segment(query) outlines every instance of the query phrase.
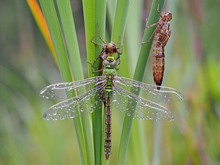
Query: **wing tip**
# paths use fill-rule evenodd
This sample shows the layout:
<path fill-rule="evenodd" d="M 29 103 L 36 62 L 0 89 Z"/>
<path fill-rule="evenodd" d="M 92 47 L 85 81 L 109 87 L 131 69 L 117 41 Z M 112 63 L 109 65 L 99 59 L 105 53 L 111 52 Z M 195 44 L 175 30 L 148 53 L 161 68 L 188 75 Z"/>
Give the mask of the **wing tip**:
<path fill-rule="evenodd" d="M 49 121 L 47 120 L 51 120 L 48 115 L 47 113 L 43 113 L 42 117 L 43 119 Z"/>

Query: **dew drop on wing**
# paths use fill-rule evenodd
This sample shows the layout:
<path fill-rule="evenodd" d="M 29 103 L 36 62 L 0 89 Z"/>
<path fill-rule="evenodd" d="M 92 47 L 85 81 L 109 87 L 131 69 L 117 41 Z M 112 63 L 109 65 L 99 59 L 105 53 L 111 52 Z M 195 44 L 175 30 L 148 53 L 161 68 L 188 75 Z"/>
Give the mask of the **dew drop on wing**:
<path fill-rule="evenodd" d="M 130 116 L 132 115 L 128 112 L 127 111 L 127 116 L 131 117 Z"/>
<path fill-rule="evenodd" d="M 169 121 L 172 122 L 175 120 L 172 116 L 170 119 L 169 117 Z"/>
<path fill-rule="evenodd" d="M 155 93 L 151 91 L 149 91 L 149 95 L 150 94 L 154 95 L 155 98 Z"/>
<path fill-rule="evenodd" d="M 43 115 L 43 119 L 47 119 L 48 116 L 45 112 Z"/>
<path fill-rule="evenodd" d="M 131 100 L 130 99 L 129 104 L 135 103 Z"/>

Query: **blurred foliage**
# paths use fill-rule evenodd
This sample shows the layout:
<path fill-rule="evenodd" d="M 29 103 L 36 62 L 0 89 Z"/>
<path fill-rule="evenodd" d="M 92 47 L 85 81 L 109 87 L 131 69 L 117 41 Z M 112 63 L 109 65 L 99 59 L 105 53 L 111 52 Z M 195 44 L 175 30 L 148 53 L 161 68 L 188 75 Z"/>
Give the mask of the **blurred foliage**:
<path fill-rule="evenodd" d="M 25 1 L 0 1 L 0 20 L 1 24 L 0 29 L 0 164 L 54 164 L 79 164 L 78 148 L 76 146 L 71 121 L 49 122 L 42 121 L 41 115 L 51 104 L 39 97 L 39 92 L 41 88 L 49 84 L 62 81 L 47 47 L 36 25 Z M 164 10 L 169 9 L 173 14 L 173 19 L 171 24 L 172 34 L 165 51 L 166 57 L 166 61 L 165 80 L 164 85 L 174 87 L 179 90 L 184 94 L 185 98 L 184 102 L 170 105 L 170 108 L 174 114 L 176 119 L 174 123 L 162 123 L 161 147 L 157 163 L 163 164 L 219 164 L 220 162 L 220 90 L 220 55 L 219 37 L 220 21 L 219 16 L 220 1 L 216 0 L 212 0 L 176 1 L 172 0 L 168 1 Z M 146 155 L 151 159 L 154 149 L 153 142 L 158 134 L 154 133 L 154 123 L 150 121 L 145 122 L 148 147 Z M 72 1 L 74 14 L 77 15 L 76 25 L 78 29 L 82 29 L 82 21 L 81 2 L 77 1 Z M 115 132 L 119 129 L 117 125 L 119 117 L 113 115 L 113 139 L 115 139 L 113 147 L 113 152 L 117 152 L 114 147 L 118 140 Z M 81 50 L 81 54 L 85 55 L 84 46 L 85 41 L 83 31 L 79 30 L 78 35 Z M 143 16 L 138 19 L 144 25 L 145 18 L 149 10 L 150 1 L 143 4 Z M 150 68 L 147 73 L 147 79 L 152 83 L 152 74 Z M 127 70 L 120 67 L 120 74 L 127 74 Z M 141 35 L 144 29 L 143 25 L 141 32 L 137 32 Z"/>

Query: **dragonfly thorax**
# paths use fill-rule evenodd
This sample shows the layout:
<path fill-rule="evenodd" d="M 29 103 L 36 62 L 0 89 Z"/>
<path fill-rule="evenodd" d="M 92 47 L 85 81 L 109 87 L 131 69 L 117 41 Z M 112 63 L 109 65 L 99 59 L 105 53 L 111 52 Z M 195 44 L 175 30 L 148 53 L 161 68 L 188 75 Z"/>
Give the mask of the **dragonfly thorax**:
<path fill-rule="evenodd" d="M 104 68 L 103 71 L 103 75 L 109 76 L 110 75 L 114 75 L 112 76 L 116 75 L 116 69 L 112 68 Z"/>
<path fill-rule="evenodd" d="M 109 56 L 103 61 L 103 69 L 104 67 L 103 71 L 103 75 L 116 75 L 116 71 L 117 61 L 113 58 L 115 57 Z"/>

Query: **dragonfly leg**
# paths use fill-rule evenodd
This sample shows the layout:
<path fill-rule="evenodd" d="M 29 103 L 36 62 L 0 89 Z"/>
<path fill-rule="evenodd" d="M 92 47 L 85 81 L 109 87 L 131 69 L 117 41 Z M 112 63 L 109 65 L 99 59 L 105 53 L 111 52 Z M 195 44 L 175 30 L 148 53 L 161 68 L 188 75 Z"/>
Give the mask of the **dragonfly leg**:
<path fill-rule="evenodd" d="M 102 44 L 107 44 L 101 36 L 99 34 L 99 39 L 104 43 Z"/>
<path fill-rule="evenodd" d="M 92 40 L 90 42 L 94 44 L 95 45 L 99 46 L 103 46 L 103 45 L 96 42 Z"/>
<path fill-rule="evenodd" d="M 151 28 L 158 25 L 158 21 L 157 23 L 154 23 L 150 25 L 146 26 L 145 30 L 146 29 Z M 147 41 L 148 44 L 154 35 L 156 31 L 156 29 L 155 29 Z M 143 42 L 141 43 L 145 43 L 147 42 Z"/>
<path fill-rule="evenodd" d="M 161 15 L 161 11 L 159 9 L 159 2 L 158 4 L 157 11 L 161 18 L 164 16 Z"/>
<path fill-rule="evenodd" d="M 148 42 L 142 42 L 142 44 L 146 44 L 150 42 L 150 41 L 153 37 L 156 31 L 155 29 L 153 32 L 147 41 Z"/>

